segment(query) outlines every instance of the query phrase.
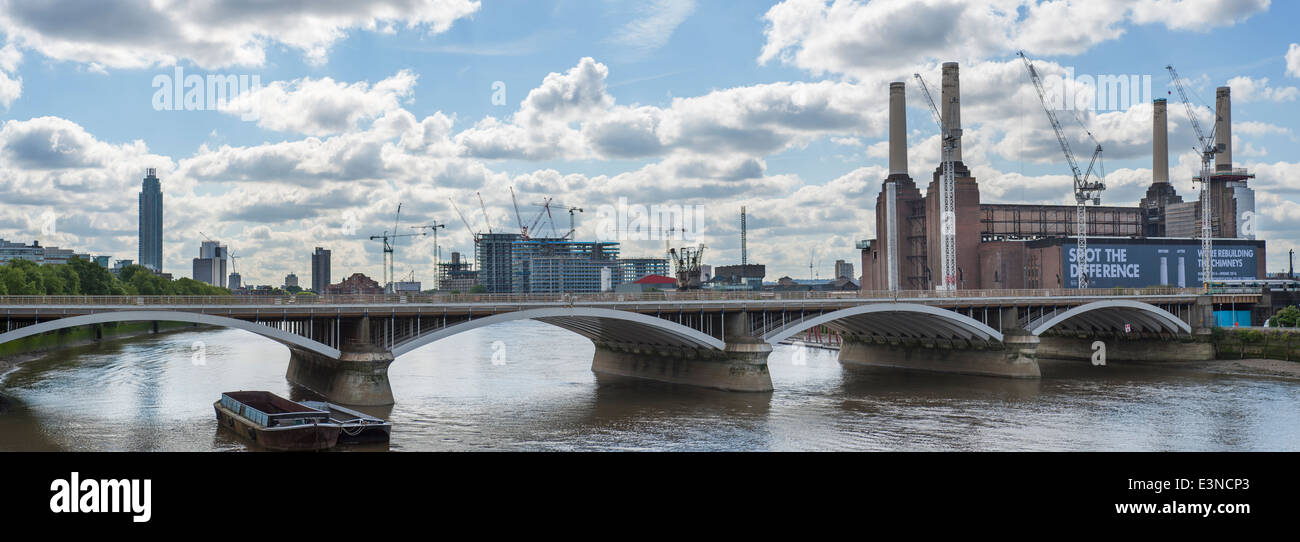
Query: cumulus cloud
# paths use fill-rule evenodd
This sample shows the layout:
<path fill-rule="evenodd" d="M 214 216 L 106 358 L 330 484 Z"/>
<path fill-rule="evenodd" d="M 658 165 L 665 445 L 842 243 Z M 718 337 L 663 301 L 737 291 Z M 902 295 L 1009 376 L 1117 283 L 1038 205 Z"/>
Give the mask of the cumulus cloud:
<path fill-rule="evenodd" d="M 1285 56 L 1286 64 L 1286 71 L 1289 76 L 1300 78 L 1300 44 L 1291 43 Z"/>
<path fill-rule="evenodd" d="M 27 241 L 38 239 L 45 244 L 87 250 L 129 254 L 135 245 L 135 194 L 145 168 L 153 166 L 166 173 L 176 167 L 170 158 L 149 153 L 143 141 L 115 144 L 99 140 L 76 123 L 57 117 L 39 117 L 27 120 L 9 120 L 0 125 L 0 202 L 0 236 Z M 59 222 L 54 235 L 45 235 L 37 222 L 29 219 L 48 211 L 53 213 Z M 186 183 L 177 183 L 177 189 L 183 188 Z"/>
<path fill-rule="evenodd" d="M 401 101 L 411 95 L 418 77 L 410 70 L 404 70 L 373 85 L 363 82 L 348 84 L 327 77 L 320 79 L 303 78 L 290 81 L 277 81 L 259 89 L 241 94 L 228 102 L 222 111 L 246 118 L 256 118 L 259 126 L 272 130 L 318 136 L 355 130 L 364 121 L 368 121 L 401 107 Z"/>
<path fill-rule="evenodd" d="M 1219 26 L 1230 26 L 1244 21 L 1253 15 L 1268 10 L 1272 0 L 1140 0 L 1132 6 L 1132 20 L 1139 24 L 1148 24 L 1159 23 L 1173 30 L 1198 30 L 1202 31 Z"/>
<path fill-rule="evenodd" d="M 1231 87 L 1233 98 L 1242 102 L 1263 101 L 1281 102 L 1286 101 L 1294 102 L 1300 94 L 1300 90 L 1293 86 L 1283 87 L 1270 87 L 1268 78 L 1261 78 L 1257 79 L 1244 76 L 1239 76 L 1231 79 L 1227 82 L 1227 86 Z"/>
<path fill-rule="evenodd" d="M 1204 29 L 1234 24 L 1268 8 L 1269 0 L 1145 0 L 1135 3 L 1125 0 L 1093 0 L 1086 2 L 1023 0 L 872 0 L 785 0 L 765 13 L 766 41 L 758 57 L 760 64 L 778 60 L 818 75 L 826 73 L 845 74 L 865 82 L 879 82 L 907 75 L 914 67 L 948 60 L 969 63 L 1023 49 L 1034 55 L 1077 55 L 1098 44 L 1121 37 L 1130 25 L 1161 23 L 1172 29 Z"/>
<path fill-rule="evenodd" d="M 164 1 L 83 2 L 79 0 L 47 0 L 39 2 L 0 0 L 0 32 L 23 48 L 33 49 L 50 58 L 113 68 L 140 68 L 174 64 L 185 58 L 202 67 L 259 66 L 265 62 L 267 48 L 277 43 L 299 51 L 312 63 L 324 62 L 333 43 L 355 29 L 388 33 L 400 25 L 433 33 L 445 32 L 456 20 L 473 15 L 481 6 L 476 0 L 380 0 L 365 2 L 217 2 L 183 3 Z"/>
<path fill-rule="evenodd" d="M 829 134 L 883 135 L 888 116 L 882 107 L 888 95 L 856 84 L 830 81 L 770 83 L 716 90 L 697 97 L 675 98 L 668 107 L 616 105 L 605 84 L 609 68 L 587 57 L 565 73 L 551 73 L 524 101 L 509 121 L 489 116 L 454 137 L 468 156 L 483 158 L 549 159 L 560 158 L 639 158 L 664 156 L 679 150 L 705 150 L 716 153 L 744 153 L 756 155 L 774 152 Z"/>
<path fill-rule="evenodd" d="M 579 132 L 570 124 L 603 111 L 613 105 L 614 100 L 606 91 L 607 66 L 586 56 L 565 73 L 549 73 L 537 88 L 531 90 L 509 122 L 487 117 L 456 137 L 470 155 L 487 158 L 519 157 L 533 159 L 557 157 L 580 158 L 586 155 Z"/>
<path fill-rule="evenodd" d="M 22 87 L 22 78 L 16 75 L 17 68 L 22 58 L 22 53 L 11 43 L 0 49 L 0 106 L 7 108 L 21 95 Z"/>

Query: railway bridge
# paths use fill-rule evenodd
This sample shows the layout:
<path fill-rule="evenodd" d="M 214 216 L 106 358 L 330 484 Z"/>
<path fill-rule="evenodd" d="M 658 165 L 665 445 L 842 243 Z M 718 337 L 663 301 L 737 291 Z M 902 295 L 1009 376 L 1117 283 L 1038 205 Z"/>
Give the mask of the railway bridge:
<path fill-rule="evenodd" d="M 506 321 L 530 319 L 565 328 L 595 343 L 592 371 L 737 391 L 771 391 L 766 358 L 775 345 L 815 326 L 838 332 L 845 341 L 839 355 L 842 363 L 1020 378 L 1039 378 L 1038 355 L 1087 359 L 1093 340 L 1106 340 L 1109 359 L 1211 359 L 1214 350 L 1207 340 L 1215 305 L 1254 303 L 1259 294 L 1208 294 L 1186 289 L 1141 289 L 1133 290 L 1008 290 L 933 292 L 676 292 L 637 294 L 334 296 L 233 296 L 211 297 L 137 296 L 0 296 L 5 321 L 0 343 L 78 326 L 100 326 L 110 322 L 172 321 L 240 329 L 277 341 L 291 350 L 287 378 L 337 402 L 362 405 L 390 404 L 394 401 L 387 374 L 389 365 L 401 355 L 455 334 Z"/>

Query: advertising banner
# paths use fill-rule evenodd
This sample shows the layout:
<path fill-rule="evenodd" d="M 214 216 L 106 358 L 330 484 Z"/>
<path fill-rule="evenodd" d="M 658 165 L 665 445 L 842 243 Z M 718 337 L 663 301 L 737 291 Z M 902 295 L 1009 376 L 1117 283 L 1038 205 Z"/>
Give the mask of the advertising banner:
<path fill-rule="evenodd" d="M 1091 244 L 1087 250 L 1085 273 L 1092 288 L 1106 288 L 1117 287 L 1136 288 L 1156 286 L 1194 287 L 1202 283 L 1200 269 L 1201 247 L 1197 245 L 1123 244 Z M 1217 245 L 1213 247 L 1214 280 L 1257 279 L 1260 247 L 1249 245 Z M 1064 268 L 1068 271 L 1067 288 L 1077 287 L 1078 266 L 1077 247 L 1071 243 L 1063 247 Z"/>

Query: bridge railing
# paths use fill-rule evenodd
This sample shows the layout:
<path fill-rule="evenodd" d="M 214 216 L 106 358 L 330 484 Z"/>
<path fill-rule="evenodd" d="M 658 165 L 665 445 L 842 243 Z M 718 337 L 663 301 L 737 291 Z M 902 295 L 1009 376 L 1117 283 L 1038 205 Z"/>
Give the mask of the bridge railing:
<path fill-rule="evenodd" d="M 495 303 L 506 304 L 533 303 L 556 303 L 560 304 L 614 302 L 710 301 L 827 300 L 870 299 L 924 300 L 939 299 L 1066 297 L 1075 296 L 1096 297 L 1189 296 L 1203 293 L 1197 288 L 1112 288 L 1108 289 L 1000 289 L 943 291 L 912 290 L 895 292 L 881 291 L 717 291 L 702 290 L 628 293 L 520 294 L 418 294 L 294 296 L 233 295 L 229 296 L 0 296 L 0 306 L 70 305 L 75 306 L 255 305 L 262 306 L 334 305 Z"/>

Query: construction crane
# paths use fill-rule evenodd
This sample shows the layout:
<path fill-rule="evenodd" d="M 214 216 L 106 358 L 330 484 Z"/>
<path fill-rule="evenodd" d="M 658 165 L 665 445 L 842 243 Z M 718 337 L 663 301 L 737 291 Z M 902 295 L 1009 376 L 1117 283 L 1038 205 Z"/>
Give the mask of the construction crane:
<path fill-rule="evenodd" d="M 492 231 L 490 218 L 486 210 L 485 204 L 480 192 L 475 192 L 478 197 L 488 233 L 490 234 L 494 233 Z"/>
<path fill-rule="evenodd" d="M 530 232 L 535 231 L 536 226 L 540 223 L 541 218 L 549 214 L 549 207 L 553 198 L 548 197 L 543 203 L 534 205 L 542 207 L 534 219 L 526 229 Z"/>
<path fill-rule="evenodd" d="M 570 218 L 570 228 L 568 232 L 563 238 L 575 239 L 576 231 L 575 212 L 584 212 L 582 208 L 571 206 L 562 206 L 568 211 Z"/>
<path fill-rule="evenodd" d="M 1104 169 L 1100 161 L 1103 150 L 1100 144 L 1075 112 L 1075 119 L 1095 145 L 1094 153 L 1086 171 L 1082 172 L 1065 136 L 1064 131 L 1052 108 L 1038 72 L 1022 50 L 1017 54 L 1023 61 L 1061 148 L 1069 164 L 1073 177 L 1076 215 L 1077 248 L 1075 257 L 1077 272 L 1077 288 L 1084 288 L 1088 287 L 1087 266 L 1087 223 L 1086 202 L 1092 199 L 1094 206 L 1100 205 L 1100 193 L 1105 190 Z M 1097 177 L 1093 180 L 1094 167 L 1097 167 Z"/>
<path fill-rule="evenodd" d="M 395 288 L 395 278 L 393 269 L 394 253 L 394 243 L 396 239 L 406 237 L 423 236 L 423 233 L 398 234 L 398 225 L 400 217 L 401 203 L 399 203 L 395 217 L 395 221 L 392 230 L 387 230 L 381 235 L 373 235 L 368 238 L 371 240 L 382 240 L 383 244 L 383 258 L 384 256 L 383 269 L 386 293 L 392 293 Z"/>
<path fill-rule="evenodd" d="M 1201 184 L 1201 227 L 1202 247 L 1201 270 L 1203 286 L 1207 290 L 1212 279 L 1213 265 L 1212 253 L 1211 186 L 1212 171 L 1211 167 L 1215 154 L 1226 150 L 1225 145 L 1215 145 L 1215 131 L 1219 125 L 1217 121 L 1208 135 L 1204 133 L 1178 74 L 1171 64 L 1166 67 L 1185 107 L 1199 146 L 1195 149 L 1201 156 L 1202 164 L 1199 180 Z"/>
<path fill-rule="evenodd" d="M 474 231 L 463 213 L 456 204 L 454 200 L 449 197 L 449 202 L 453 207 L 457 214 L 464 224 L 474 240 L 477 240 L 479 236 L 479 232 Z"/>
<path fill-rule="evenodd" d="M 696 247 L 684 247 L 679 251 L 675 249 L 670 249 L 669 254 L 675 265 L 676 271 L 677 286 L 678 290 L 696 289 L 700 288 L 702 284 L 700 273 L 700 266 L 703 253 L 706 247 L 702 243 Z"/>
<path fill-rule="evenodd" d="M 515 212 L 518 224 L 520 228 L 520 234 L 523 239 L 528 239 L 528 228 L 523 224 L 523 220 L 520 214 L 518 203 L 512 185 L 510 189 L 513 207 Z"/>
<path fill-rule="evenodd" d="M 554 197 L 549 197 L 544 201 L 533 205 L 542 208 L 538 215 L 528 230 L 532 232 L 540 221 L 542 216 L 546 216 L 552 231 L 552 237 L 558 236 L 558 232 L 555 229 L 554 220 L 551 211 L 552 205 L 563 205 L 554 201 Z M 573 207 L 570 211 L 571 221 L 571 227 L 573 223 L 573 211 L 581 212 L 580 208 Z"/>
<path fill-rule="evenodd" d="M 440 260 L 440 253 L 438 239 L 438 229 L 445 229 L 446 224 L 434 220 L 432 224 L 419 226 L 411 226 L 412 229 L 421 230 L 431 230 L 433 233 L 435 249 L 435 260 L 434 288 L 437 289 L 438 285 L 438 272 Z"/>
<path fill-rule="evenodd" d="M 236 261 L 238 257 L 234 252 L 230 252 L 228 256 L 231 262 L 231 275 L 238 275 L 236 268 Z M 242 275 L 241 280 L 242 282 Z M 226 285 L 229 286 L 229 284 Z"/>
<path fill-rule="evenodd" d="M 679 228 L 678 227 L 664 228 L 660 227 L 660 237 L 663 238 L 665 245 L 665 261 L 671 264 L 672 260 L 670 242 L 674 237 L 674 232 L 681 232 L 682 236 L 681 239 L 684 240 L 687 229 L 683 227 Z"/>
<path fill-rule="evenodd" d="M 955 180 L 954 156 L 956 147 L 961 135 L 961 129 L 957 128 L 949 129 L 945 124 L 937 106 L 924 80 L 918 72 L 914 75 L 929 105 L 936 122 L 940 128 L 942 141 L 942 175 L 940 180 L 941 252 L 942 284 L 936 287 L 937 290 L 956 290 L 956 257 Z"/>

